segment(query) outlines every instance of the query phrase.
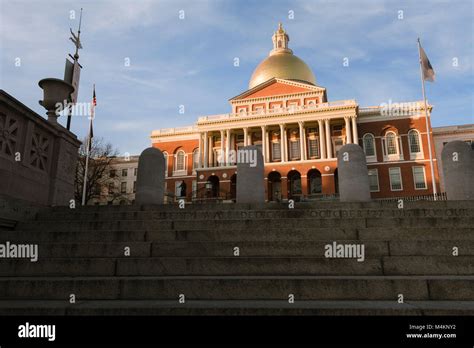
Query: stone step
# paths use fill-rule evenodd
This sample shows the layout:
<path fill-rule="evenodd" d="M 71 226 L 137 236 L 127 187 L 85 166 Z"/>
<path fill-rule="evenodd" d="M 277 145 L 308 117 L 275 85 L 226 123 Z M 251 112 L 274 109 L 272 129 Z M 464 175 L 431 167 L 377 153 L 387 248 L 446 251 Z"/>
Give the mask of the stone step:
<path fill-rule="evenodd" d="M 406 247 L 411 248 L 416 248 L 415 242 L 432 242 L 431 247 L 436 247 L 438 242 L 447 240 L 465 242 L 474 240 L 474 227 L 466 228 L 433 227 L 429 228 L 384 228 L 380 227 L 374 228 L 325 228 L 316 227 L 312 228 L 289 228 L 273 229 L 268 228 L 262 231 L 248 230 L 191 230 L 185 231 L 163 230 L 142 230 L 128 231 L 116 230 L 90 231 L 81 231 L 63 232 L 67 230 L 55 232 L 47 230 L 41 231 L 8 231 L 0 233 L 0 244 L 8 241 L 21 243 L 44 242 L 72 243 L 77 242 L 125 242 L 150 241 L 179 241 L 202 242 L 218 241 L 223 242 L 260 242 L 321 241 L 355 240 L 364 241 L 376 241 L 407 242 Z M 396 255 L 397 244 L 393 244 Z M 405 247 L 401 243 L 399 249 Z"/>
<path fill-rule="evenodd" d="M 237 219 L 244 220 L 287 218 L 370 218 L 437 217 L 463 217 L 474 216 L 474 208 L 470 207 L 463 208 L 427 209 L 413 208 L 401 209 L 393 208 L 389 209 L 385 208 L 367 209 L 328 209 L 327 207 L 322 209 L 265 209 L 252 211 L 248 210 L 191 210 L 185 209 L 146 211 L 105 211 L 89 212 L 77 211 L 57 212 L 51 211 L 38 214 L 35 220 L 42 221 L 95 221 L 128 220 L 233 220 Z"/>
<path fill-rule="evenodd" d="M 226 230 L 230 229 L 234 230 L 249 229 L 260 231 L 269 228 L 349 228 L 382 227 L 386 228 L 395 227 L 435 227 L 468 228 L 474 226 L 474 217 L 439 218 L 425 217 L 427 218 L 408 217 L 404 218 L 354 218 L 350 219 L 332 218 L 323 219 L 317 218 L 284 218 L 249 220 L 172 220 L 126 220 L 104 221 L 31 221 L 18 223 L 17 230 L 58 231 L 66 230 L 70 231 L 107 230 L 171 230 L 193 230 L 197 229 Z"/>
<path fill-rule="evenodd" d="M 444 227 L 434 226 L 430 228 L 424 227 L 403 227 L 398 228 L 388 227 L 360 228 L 357 229 L 358 233 L 358 240 L 379 240 L 402 241 L 431 241 L 434 243 L 441 240 L 474 240 L 474 227 Z"/>
<path fill-rule="evenodd" d="M 0 277 L 11 276 L 111 276 L 115 275 L 116 267 L 116 259 L 112 258 L 78 258 L 74 259 L 70 258 L 41 258 L 40 256 L 36 262 L 31 262 L 30 259 L 9 259 L 1 260 L 0 265 Z"/>
<path fill-rule="evenodd" d="M 339 259 L 289 257 L 282 258 L 272 257 L 164 257 L 140 258 L 130 258 L 125 259 L 103 258 L 39 258 L 37 262 L 31 262 L 27 259 L 8 259 L 0 261 L 0 276 L 115 276 L 160 276 L 191 275 L 231 275 L 235 276 L 244 275 L 334 275 L 338 274 L 345 275 L 355 274 L 368 275 L 382 275 L 381 259 L 367 259 L 363 262 L 359 262 L 354 259 Z"/>
<path fill-rule="evenodd" d="M 474 301 L 474 276 L 352 276 L 320 276 L 222 277 L 83 277 L 65 277 L 61 278 L 49 277 L 0 277 L 0 300 L 54 300 L 69 301 L 70 295 L 75 294 L 77 301 L 92 300 L 168 300 L 177 301 L 180 294 L 184 294 L 187 300 L 270 300 L 287 301 L 289 294 L 293 294 L 296 300 L 352 300 L 357 301 L 370 300 L 374 301 L 385 300 L 397 302 L 399 293 L 403 295 L 405 302 L 417 300 L 463 301 Z"/>
<path fill-rule="evenodd" d="M 151 242 L 126 242 L 116 243 L 112 242 L 110 243 L 40 243 L 38 246 L 38 253 L 40 258 L 109 258 L 134 257 L 151 257 Z M 130 251 L 130 255 L 125 255 L 126 250 Z M 130 249 L 124 249 L 128 247 Z"/>
<path fill-rule="evenodd" d="M 474 301 L 409 301 L 402 303 L 391 301 L 338 301 L 296 300 L 291 304 L 284 300 L 188 300 L 183 305 L 174 300 L 96 300 L 78 301 L 74 304 L 70 304 L 65 301 L 51 300 L 11 300 L 7 301 L 0 301 L 0 316 L 26 316 L 51 315 L 62 316 L 66 315 L 77 316 L 88 315 L 92 316 L 111 315 L 117 316 L 142 315 L 164 315 L 168 316 L 181 315 L 294 315 L 342 316 L 405 315 L 417 316 L 421 315 L 456 316 L 474 315 Z"/>
<path fill-rule="evenodd" d="M 377 201 L 365 202 L 343 202 L 327 200 L 323 201 L 303 202 L 295 202 L 295 206 L 294 210 L 315 209 L 344 209 L 348 210 L 367 209 L 399 209 L 398 205 L 398 201 L 388 202 Z M 288 209 L 288 203 L 237 204 L 186 204 L 185 211 L 223 211 L 242 210 L 247 211 L 270 210 L 284 210 Z M 163 205 L 137 205 L 83 206 L 77 206 L 73 211 L 77 213 L 128 212 L 153 211 L 166 211 L 172 212 L 180 210 L 176 204 L 167 204 Z M 403 199 L 404 209 L 463 209 L 468 208 L 473 204 L 468 201 L 411 201 Z M 44 209 L 41 213 L 59 212 L 64 213 L 72 212 L 70 208 L 65 206 L 58 206 Z"/>
<path fill-rule="evenodd" d="M 383 266 L 384 274 L 389 275 L 435 275 L 439 274 L 462 275 L 470 275 L 474 274 L 474 257 L 470 256 L 387 256 L 383 258 Z"/>
<path fill-rule="evenodd" d="M 0 262 L 0 276 L 115 276 L 201 276 L 208 275 L 226 276 L 265 275 L 379 275 L 467 275 L 474 274 L 474 256 L 397 256 L 367 257 L 361 262 L 354 258 L 296 257 L 240 257 L 164 257 L 90 258 L 39 258 L 36 262 L 32 262 L 28 259 L 5 259 Z"/>
<path fill-rule="evenodd" d="M 38 242 L 39 258 L 101 258 L 152 257 L 227 257 L 234 256 L 235 248 L 239 248 L 240 256 L 247 257 L 269 256 L 280 257 L 289 256 L 324 257 L 327 244 L 331 245 L 335 240 L 313 241 L 232 241 L 228 242 L 214 241 L 165 241 L 143 242 L 82 242 L 62 243 Z M 458 256 L 474 256 L 474 241 L 467 240 L 439 241 L 384 241 L 336 240 L 341 244 L 364 244 L 365 257 L 394 256 L 453 256 L 453 247 L 458 247 Z M 131 253 L 125 256 L 126 246 Z"/>
<path fill-rule="evenodd" d="M 238 246 L 240 256 L 302 256 L 323 257 L 328 244 L 332 245 L 334 240 L 327 240 L 323 241 L 234 241 L 230 242 L 170 241 L 156 242 L 152 243 L 152 256 L 234 256 L 234 248 Z M 474 256 L 474 241 L 465 240 L 455 241 L 383 241 L 337 240 L 337 243 L 348 244 L 363 244 L 366 257 L 395 255 L 430 256 L 430 255 L 449 256 L 453 256 L 453 247 L 457 247 L 460 256 Z"/>
<path fill-rule="evenodd" d="M 132 242 L 145 241 L 146 231 L 142 230 L 129 231 L 111 230 L 99 231 L 63 232 L 68 229 L 64 229 L 64 231 L 51 231 L 47 230 L 39 231 L 24 231 L 2 232 L 0 235 L 0 242 L 3 243 L 7 241 L 22 243 L 49 242 L 61 242 L 65 243 L 84 242 Z M 156 237 L 161 237 L 166 240 L 175 240 L 176 232 L 172 231 L 162 231 Z"/>

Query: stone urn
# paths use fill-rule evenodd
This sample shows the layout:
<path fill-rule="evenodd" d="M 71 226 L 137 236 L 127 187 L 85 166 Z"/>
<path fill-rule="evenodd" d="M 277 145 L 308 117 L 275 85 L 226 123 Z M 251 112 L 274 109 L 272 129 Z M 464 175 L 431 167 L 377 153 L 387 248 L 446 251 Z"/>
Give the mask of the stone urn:
<path fill-rule="evenodd" d="M 61 79 L 53 78 L 46 78 L 39 81 L 39 85 L 43 90 L 44 94 L 43 99 L 38 102 L 47 110 L 48 121 L 52 123 L 57 123 L 57 118 L 59 117 L 59 113 L 63 107 L 58 107 L 58 103 L 64 106 L 64 101 L 68 101 L 71 94 L 74 91 L 74 87 L 70 84 Z"/>

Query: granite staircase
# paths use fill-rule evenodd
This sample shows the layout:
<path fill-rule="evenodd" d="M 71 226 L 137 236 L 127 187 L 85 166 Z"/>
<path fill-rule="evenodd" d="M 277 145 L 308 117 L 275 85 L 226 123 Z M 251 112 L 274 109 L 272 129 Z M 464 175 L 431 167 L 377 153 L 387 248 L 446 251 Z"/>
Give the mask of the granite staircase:
<path fill-rule="evenodd" d="M 435 202 L 406 202 L 403 209 L 398 209 L 397 204 L 385 202 L 357 203 L 318 202 L 297 204 L 293 210 L 282 204 L 250 205 L 229 204 L 187 205 L 184 210 L 174 206 L 90 206 L 73 209 L 58 207 L 41 210 L 33 219 L 19 222 L 15 227 L 0 231 L 0 244 L 38 244 L 39 260 L 0 258 L 0 315 L 283 315 L 474 315 L 474 206 L 468 202 L 439 201 Z M 364 245 L 364 259 L 325 257 L 326 246 L 334 243 Z M 75 295 L 76 303 L 69 303 L 71 293 Z"/>

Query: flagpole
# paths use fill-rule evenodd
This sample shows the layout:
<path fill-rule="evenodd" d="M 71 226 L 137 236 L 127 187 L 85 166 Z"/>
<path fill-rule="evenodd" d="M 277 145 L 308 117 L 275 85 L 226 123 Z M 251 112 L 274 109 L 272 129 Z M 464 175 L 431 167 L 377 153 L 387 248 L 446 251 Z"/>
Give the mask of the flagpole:
<path fill-rule="evenodd" d="M 95 112 L 94 107 L 92 104 L 91 109 L 91 114 L 89 127 L 89 131 L 86 150 L 86 159 L 84 175 L 83 183 L 82 202 L 82 206 L 86 205 L 86 194 L 87 176 L 88 172 L 89 154 L 89 150 L 91 147 L 91 132 L 93 116 Z M 95 83 L 94 85 L 94 92 L 95 90 Z"/>
<path fill-rule="evenodd" d="M 435 176 L 434 169 L 433 158 L 431 144 L 431 135 L 427 104 L 426 94 L 425 89 L 425 82 L 423 74 L 422 60 L 421 55 L 421 45 L 419 37 L 418 39 L 419 62 L 420 66 L 420 74 L 422 85 L 422 91 L 424 103 L 426 130 L 428 146 L 429 154 L 430 165 L 434 200 L 437 200 L 437 192 Z"/>

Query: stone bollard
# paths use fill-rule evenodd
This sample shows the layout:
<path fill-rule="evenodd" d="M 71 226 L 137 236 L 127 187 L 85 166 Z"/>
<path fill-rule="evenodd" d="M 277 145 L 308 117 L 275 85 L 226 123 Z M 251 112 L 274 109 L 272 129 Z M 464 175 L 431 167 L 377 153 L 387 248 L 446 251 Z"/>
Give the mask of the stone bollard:
<path fill-rule="evenodd" d="M 237 174 L 236 203 L 265 203 L 265 192 L 264 169 L 263 157 L 261 152 L 257 146 L 247 146 L 238 150 L 237 155 Z"/>
<path fill-rule="evenodd" d="M 457 140 L 450 142 L 444 146 L 441 156 L 445 181 L 445 188 L 448 200 L 474 200 L 474 150 L 465 142 Z"/>
<path fill-rule="evenodd" d="M 136 197 L 135 204 L 163 204 L 164 200 L 165 172 L 165 161 L 164 156 L 160 150 L 153 147 L 149 147 L 143 151 L 140 155 L 138 163 Z"/>
<path fill-rule="evenodd" d="M 369 183 L 368 172 L 365 153 L 359 145 L 353 144 L 346 144 L 339 150 L 337 158 L 340 201 L 343 202 L 366 202 L 371 200 Z"/>

